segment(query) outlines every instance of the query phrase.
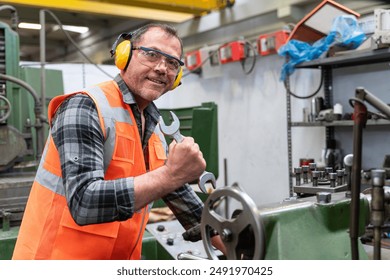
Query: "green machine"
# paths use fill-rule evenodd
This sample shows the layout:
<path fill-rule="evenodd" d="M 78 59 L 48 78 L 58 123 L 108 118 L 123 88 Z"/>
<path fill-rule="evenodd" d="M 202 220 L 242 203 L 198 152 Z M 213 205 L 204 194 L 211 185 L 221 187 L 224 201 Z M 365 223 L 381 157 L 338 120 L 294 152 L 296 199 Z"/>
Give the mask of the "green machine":
<path fill-rule="evenodd" d="M 43 103 L 39 94 L 41 90 L 41 68 L 21 67 L 19 59 L 19 37 L 17 31 L 6 24 L 0 22 L 0 144 L 0 260 L 11 258 L 23 213 L 39 160 L 48 132 L 48 127 L 46 119 L 46 111 L 47 105 L 51 98 L 63 92 L 62 71 L 45 69 L 46 81 L 46 97 Z"/>
<path fill-rule="evenodd" d="M 240 259 L 293 260 L 352 260 L 353 247 L 350 236 L 351 202 L 350 194 L 343 192 L 334 193 L 320 192 L 315 196 L 300 198 L 292 198 L 281 202 L 258 207 L 248 195 L 237 185 L 217 189 L 211 194 L 205 203 L 205 208 L 202 214 L 202 236 L 205 249 L 209 259 L 218 259 L 219 257 L 211 245 L 210 238 L 210 229 L 216 230 L 220 235 L 227 250 L 227 258 L 235 260 Z M 361 194 L 359 199 L 360 211 L 358 218 L 358 233 L 360 237 L 364 235 L 370 222 L 375 215 L 377 204 L 371 194 Z M 223 211 L 222 202 L 227 199 L 237 207 L 230 217 Z M 358 259 L 370 259 L 360 239 L 357 243 Z M 389 202 L 387 198 L 385 205 L 387 210 L 381 214 L 384 220 L 389 218 Z M 387 189 L 384 196 L 389 198 L 389 189 Z"/>
<path fill-rule="evenodd" d="M 202 240 L 193 244 L 187 241 L 183 241 L 181 235 L 184 231 L 176 221 L 172 221 L 149 224 L 144 239 L 142 255 L 146 259 L 155 259 L 200 260 L 204 259 L 255 260 L 263 259 L 270 260 L 353 260 L 350 234 L 351 200 L 347 192 L 327 193 L 322 191 L 315 196 L 300 198 L 294 197 L 281 202 L 258 206 L 253 201 L 236 183 L 235 185 L 219 188 L 210 194 L 205 202 L 205 207 L 202 214 L 201 226 Z M 361 194 L 359 202 L 360 206 L 359 225 L 359 236 L 364 236 L 375 211 L 372 206 L 376 204 L 371 194 Z M 217 231 L 221 237 L 227 251 L 226 257 L 212 246 L 210 232 Z M 369 252 L 360 239 L 357 247 L 359 259 L 364 260 L 370 259 Z M 224 208 L 228 200 L 234 210 L 232 214 L 228 214 Z M 385 196 L 389 198 L 390 190 L 386 189 Z M 388 199 L 385 206 L 389 209 Z M 390 213 L 386 210 L 387 220 Z"/>

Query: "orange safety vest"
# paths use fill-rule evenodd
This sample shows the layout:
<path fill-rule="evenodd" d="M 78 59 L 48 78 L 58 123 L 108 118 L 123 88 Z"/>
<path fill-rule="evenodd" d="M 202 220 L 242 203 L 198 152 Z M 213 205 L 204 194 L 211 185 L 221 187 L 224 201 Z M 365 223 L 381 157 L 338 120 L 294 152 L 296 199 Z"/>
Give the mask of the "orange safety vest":
<path fill-rule="evenodd" d="M 71 215 L 67 205 L 63 186 L 59 155 L 51 136 L 49 135 L 42 157 L 28 200 L 14 251 L 13 259 L 140 259 L 142 243 L 142 237 L 149 215 L 147 205 L 143 210 L 136 213 L 130 219 L 121 222 L 117 221 L 113 222 L 80 226 L 76 224 Z M 137 176 L 146 172 L 144 156 L 137 126 L 130 106 L 123 101 L 123 95 L 114 81 L 108 81 L 84 92 L 91 97 L 96 105 L 105 140 L 104 145 L 104 154 L 105 180 L 113 180 L 121 178 Z M 163 165 L 166 159 L 166 144 L 163 136 L 157 126 L 148 143 L 149 165 L 151 171 Z M 48 113 L 50 123 L 61 103 L 71 95 L 56 96 L 49 104 Z"/>

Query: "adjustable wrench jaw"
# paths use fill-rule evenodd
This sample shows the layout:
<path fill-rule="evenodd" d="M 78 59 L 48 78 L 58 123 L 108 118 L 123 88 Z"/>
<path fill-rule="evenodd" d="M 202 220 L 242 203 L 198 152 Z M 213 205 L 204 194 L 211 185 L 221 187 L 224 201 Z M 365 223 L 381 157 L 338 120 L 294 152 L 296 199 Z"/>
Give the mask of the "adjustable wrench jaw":
<path fill-rule="evenodd" d="M 204 171 L 201 175 L 199 179 L 198 184 L 199 188 L 203 193 L 208 194 L 212 192 L 212 189 L 210 192 L 207 188 L 206 190 L 206 183 L 210 183 L 211 184 L 213 189 L 216 189 L 216 180 L 214 174 L 210 172 Z"/>
<path fill-rule="evenodd" d="M 180 133 L 179 128 L 180 130 L 180 122 L 177 116 L 171 111 L 170 112 L 171 116 L 173 120 L 171 124 L 168 126 L 165 124 L 163 119 L 161 115 L 159 118 L 159 120 L 160 130 L 166 135 L 173 137 L 176 142 L 179 143 L 183 141 L 183 137 Z"/>

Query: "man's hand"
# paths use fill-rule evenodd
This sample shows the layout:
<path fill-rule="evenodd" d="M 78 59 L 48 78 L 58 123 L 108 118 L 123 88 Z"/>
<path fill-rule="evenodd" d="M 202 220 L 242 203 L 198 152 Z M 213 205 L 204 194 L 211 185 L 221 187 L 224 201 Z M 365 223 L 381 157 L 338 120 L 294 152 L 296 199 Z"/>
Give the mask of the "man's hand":
<path fill-rule="evenodd" d="M 191 182 L 199 178 L 200 175 L 202 174 L 206 167 L 206 162 L 201 151 L 200 152 L 199 146 L 192 137 L 185 137 L 181 143 L 176 143 L 174 140 L 169 146 L 169 151 L 168 158 L 166 164 L 169 173 L 172 181 L 172 185 L 176 186 L 180 186 L 186 183 Z"/>
<path fill-rule="evenodd" d="M 206 162 L 203 157 L 202 153 L 192 137 L 185 137 L 181 143 L 172 142 L 169 147 L 169 154 L 166 163 L 161 167 L 141 175 L 135 177 L 134 182 L 135 210 L 140 209 L 149 203 L 158 199 L 164 196 L 182 186 L 186 183 L 196 180 L 202 174 L 206 167 Z"/>

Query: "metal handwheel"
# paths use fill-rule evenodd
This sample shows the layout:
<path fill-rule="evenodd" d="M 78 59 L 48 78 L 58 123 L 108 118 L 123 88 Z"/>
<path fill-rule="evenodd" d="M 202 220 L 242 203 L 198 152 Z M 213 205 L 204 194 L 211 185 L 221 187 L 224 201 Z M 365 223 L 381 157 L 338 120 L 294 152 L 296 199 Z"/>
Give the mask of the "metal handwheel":
<path fill-rule="evenodd" d="M 256 205 L 251 198 L 236 185 L 232 185 L 234 186 L 217 189 L 210 194 L 206 202 L 202 213 L 201 228 L 201 232 L 204 246 L 207 254 L 210 259 L 219 259 L 211 243 L 211 233 L 216 230 L 221 237 L 226 249 L 226 257 L 230 260 L 253 259 L 264 259 L 265 255 L 265 237 L 264 230 L 258 210 Z M 224 217 L 219 213 L 224 212 L 219 210 L 222 201 L 232 198 L 241 204 L 241 209 L 234 211 L 231 218 Z"/>
<path fill-rule="evenodd" d="M 0 96 L 0 123 L 6 120 L 7 120 L 11 113 L 11 104 L 9 100 L 5 97 L 1 95 Z"/>

